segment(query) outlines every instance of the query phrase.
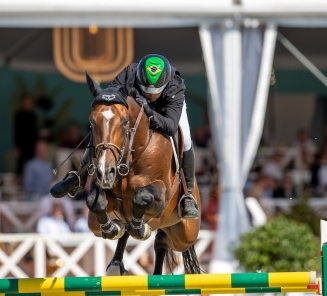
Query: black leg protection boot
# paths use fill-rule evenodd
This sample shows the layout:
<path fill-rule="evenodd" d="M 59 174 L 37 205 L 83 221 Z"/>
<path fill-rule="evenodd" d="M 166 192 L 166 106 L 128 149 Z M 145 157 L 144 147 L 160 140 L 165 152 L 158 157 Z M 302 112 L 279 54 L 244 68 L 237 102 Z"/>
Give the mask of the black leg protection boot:
<path fill-rule="evenodd" d="M 85 185 L 87 180 L 88 173 L 87 169 L 82 175 L 78 176 L 78 172 L 80 170 L 84 167 L 84 165 L 88 163 L 88 147 L 85 151 L 80 164 L 78 171 L 76 171 L 72 171 L 66 174 L 65 178 L 61 181 L 57 183 L 50 189 L 50 193 L 53 197 L 58 198 L 62 197 L 68 194 L 72 198 L 76 196 L 77 193 L 83 189 Z"/>
<path fill-rule="evenodd" d="M 197 219 L 199 218 L 199 214 L 198 207 L 196 203 L 196 201 L 192 194 L 194 188 L 195 162 L 195 157 L 193 147 L 193 145 L 190 150 L 184 152 L 183 154 L 182 167 L 186 181 L 188 191 L 188 195 L 184 195 L 181 199 L 182 210 L 181 219 L 187 220 L 190 219 Z"/>

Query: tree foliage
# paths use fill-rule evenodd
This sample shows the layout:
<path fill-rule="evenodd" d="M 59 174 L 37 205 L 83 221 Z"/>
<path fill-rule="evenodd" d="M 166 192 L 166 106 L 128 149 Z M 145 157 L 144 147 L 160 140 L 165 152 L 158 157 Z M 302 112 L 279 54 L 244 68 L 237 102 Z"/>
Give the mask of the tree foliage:
<path fill-rule="evenodd" d="M 306 271 L 317 270 L 320 266 L 320 244 L 319 240 L 312 232 L 308 225 L 294 221 L 282 216 L 278 217 L 268 222 L 264 225 L 242 235 L 240 245 L 232 251 L 239 262 L 240 266 L 246 271 L 251 272 L 259 271 L 266 272 L 277 272 Z"/>

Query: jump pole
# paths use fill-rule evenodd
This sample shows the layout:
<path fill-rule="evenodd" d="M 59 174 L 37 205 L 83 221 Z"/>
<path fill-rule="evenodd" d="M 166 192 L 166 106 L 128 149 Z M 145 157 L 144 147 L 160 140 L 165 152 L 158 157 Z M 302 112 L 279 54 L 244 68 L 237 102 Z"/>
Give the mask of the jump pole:
<path fill-rule="evenodd" d="M 102 296 L 106 295 L 119 296 L 131 296 L 140 295 L 144 296 L 194 294 L 235 294 L 258 293 L 270 293 L 313 292 L 327 296 L 327 255 L 327 222 L 321 220 L 321 243 L 322 279 L 316 278 L 316 272 L 287 272 L 265 273 L 242 273 L 226 274 L 174 275 L 126 276 L 80 277 L 24 279 L 18 279 L 12 278 L 4 279 L 0 279 L 0 296 L 15 296 L 19 295 L 26 296 Z"/>
<path fill-rule="evenodd" d="M 96 295 L 162 295 L 195 294 L 233 294 L 291 292 L 317 292 L 318 288 L 316 276 L 316 272 L 287 272 L 265 273 L 245 273 L 223 274 L 204 274 L 196 275 L 192 274 L 182 275 L 160 275 L 138 276 L 124 276 L 80 277 L 25 279 L 0 279 L 0 296 L 8 296 L 20 294 L 27 296 L 53 296 L 48 293 L 59 295 L 66 293 L 73 296 Z"/>
<path fill-rule="evenodd" d="M 323 295 L 327 296 L 327 250 L 327 221 L 321 220 L 320 224 L 321 234 L 321 248 L 322 268 L 322 279 L 320 282 L 320 283 L 322 294 Z"/>

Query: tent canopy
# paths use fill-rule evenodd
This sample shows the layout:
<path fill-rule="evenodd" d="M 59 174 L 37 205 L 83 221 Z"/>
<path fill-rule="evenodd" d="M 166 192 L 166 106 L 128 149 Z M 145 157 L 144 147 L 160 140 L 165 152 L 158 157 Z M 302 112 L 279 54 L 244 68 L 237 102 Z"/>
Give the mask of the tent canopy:
<path fill-rule="evenodd" d="M 96 0 L 92 1 L 80 0 L 73 0 L 69 1 L 63 0 L 32 0 L 28 1 L 20 0 L 1 0 L 0 5 L 0 27 L 40 27 L 73 26 L 88 27 L 91 23 L 100 26 L 108 26 L 157 27 L 197 26 L 202 23 L 216 23 L 218 18 L 233 18 L 237 19 L 248 18 L 256 18 L 260 20 L 276 22 L 281 25 L 300 26 L 304 27 L 313 26 L 322 27 L 327 25 L 327 2 L 323 0 L 300 0 L 296 1 L 290 0 L 201 0 L 173 0 L 159 1 L 141 0 L 137 1 L 131 0 L 108 1 Z"/>

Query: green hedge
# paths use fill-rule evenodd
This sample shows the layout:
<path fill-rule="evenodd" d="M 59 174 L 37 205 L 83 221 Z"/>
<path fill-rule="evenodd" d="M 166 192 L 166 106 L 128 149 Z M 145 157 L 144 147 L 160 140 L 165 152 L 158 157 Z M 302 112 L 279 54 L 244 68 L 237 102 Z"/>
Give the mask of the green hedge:
<path fill-rule="evenodd" d="M 313 234 L 311 229 L 305 224 L 294 221 L 282 216 L 279 216 L 273 220 L 269 221 L 264 225 L 242 235 L 239 246 L 233 250 L 234 255 L 242 268 L 249 272 L 261 271 L 264 272 L 313 271 L 319 269 L 321 260 L 320 255 L 320 243 L 318 238 Z"/>

